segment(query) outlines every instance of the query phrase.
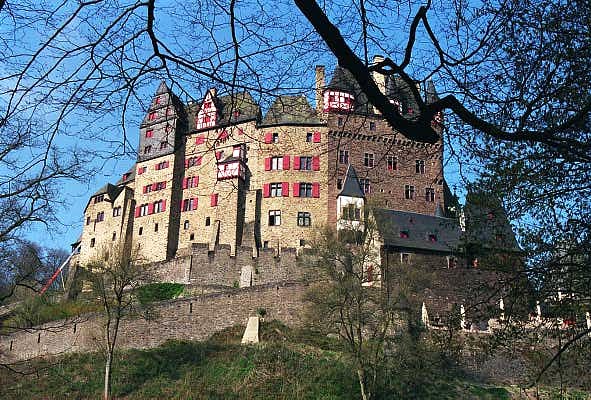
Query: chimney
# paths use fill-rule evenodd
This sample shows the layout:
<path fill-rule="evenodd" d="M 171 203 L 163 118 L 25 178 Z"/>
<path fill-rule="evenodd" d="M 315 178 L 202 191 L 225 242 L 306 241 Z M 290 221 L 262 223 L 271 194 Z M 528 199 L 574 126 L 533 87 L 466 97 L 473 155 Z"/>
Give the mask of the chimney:
<path fill-rule="evenodd" d="M 325 67 L 322 65 L 317 65 L 315 69 L 315 86 L 316 112 L 318 116 L 322 115 L 324 107 L 323 100 L 323 92 L 325 85 Z"/>
<path fill-rule="evenodd" d="M 373 72 L 372 73 L 372 77 L 374 81 L 378 87 L 381 93 L 385 95 L 386 93 L 386 76 L 382 74 L 375 71 Z M 384 61 L 384 57 L 380 55 L 374 55 L 372 65 L 374 65 L 383 61 Z M 373 107 L 374 111 L 374 113 L 379 114 L 380 114 L 379 110 L 377 108 Z"/>
<path fill-rule="evenodd" d="M 386 87 L 385 89 L 386 84 L 385 79 L 386 81 L 386 76 L 380 73 L 374 71 L 373 73 L 372 71 L 372 76 L 375 82 L 380 90 L 383 94 L 386 94 Z M 380 55 L 374 55 L 372 65 L 375 65 L 383 61 L 384 61 L 384 57 Z"/>

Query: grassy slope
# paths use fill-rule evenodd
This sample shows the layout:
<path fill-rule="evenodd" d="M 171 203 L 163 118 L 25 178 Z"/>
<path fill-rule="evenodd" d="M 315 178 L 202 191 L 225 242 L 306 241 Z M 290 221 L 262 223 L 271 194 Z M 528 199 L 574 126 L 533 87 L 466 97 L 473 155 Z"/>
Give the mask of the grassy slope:
<path fill-rule="evenodd" d="M 119 399 L 360 399 L 355 375 L 341 358 L 337 341 L 300 332 L 294 332 L 277 323 L 263 324 L 262 338 L 266 341 L 262 345 L 245 347 L 238 344 L 243 327 L 235 327 L 216 335 L 207 342 L 169 342 L 160 347 L 146 351 L 133 350 L 119 353 L 115 366 L 114 381 L 114 396 Z M 36 373 L 28 376 L 14 375 L 4 371 L 0 372 L 0 399 L 71 399 L 100 398 L 102 383 L 102 359 L 99 354 L 87 354 L 70 355 L 38 364 Z M 381 398 L 460 399 L 510 399 L 509 392 L 503 388 L 489 387 L 464 380 L 457 376 L 446 375 L 421 386 L 420 392 L 413 395 L 397 396 L 393 393 L 385 394 Z"/>

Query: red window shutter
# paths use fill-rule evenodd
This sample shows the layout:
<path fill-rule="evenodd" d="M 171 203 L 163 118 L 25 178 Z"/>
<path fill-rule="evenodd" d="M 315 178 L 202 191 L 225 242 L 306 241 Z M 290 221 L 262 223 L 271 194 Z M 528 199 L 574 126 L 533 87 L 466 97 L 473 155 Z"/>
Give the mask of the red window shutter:
<path fill-rule="evenodd" d="M 295 197 L 299 197 L 299 190 L 300 186 L 299 182 L 294 182 L 293 185 L 293 196 Z"/>
<path fill-rule="evenodd" d="M 313 133 L 313 142 L 316 143 L 320 143 L 321 141 L 321 133 L 317 131 Z"/>
<path fill-rule="evenodd" d="M 298 156 L 294 156 L 294 168 L 295 170 L 299 170 L 300 168 L 300 157 Z"/>
<path fill-rule="evenodd" d="M 144 186 L 143 188 L 143 192 L 144 194 L 147 193 L 147 186 Z"/>
<path fill-rule="evenodd" d="M 312 159 L 312 169 L 315 171 L 319 171 L 320 169 L 320 160 L 319 156 L 313 156 Z"/>
<path fill-rule="evenodd" d="M 161 183 L 163 183 L 162 187 L 163 189 L 166 188 L 167 182 L 165 181 L 163 182 Z"/>
<path fill-rule="evenodd" d="M 265 183 L 264 185 L 263 183 L 263 197 L 270 197 L 270 185 L 269 183 Z"/>
<path fill-rule="evenodd" d="M 186 200 L 181 200 L 180 203 L 180 211 L 183 212 L 184 208 L 184 206 L 183 208 L 184 202 Z"/>
<path fill-rule="evenodd" d="M 185 159 L 185 169 L 187 169 L 189 164 L 189 159 Z"/>
<path fill-rule="evenodd" d="M 143 172 L 141 166 L 137 171 L 138 175 L 141 175 Z"/>
<path fill-rule="evenodd" d="M 149 203 L 148 208 L 148 214 L 153 214 L 154 212 L 154 205 L 153 203 Z"/>
<path fill-rule="evenodd" d="M 161 211 L 165 211 L 166 209 L 166 200 L 162 200 L 162 207 Z"/>
<path fill-rule="evenodd" d="M 198 156 L 197 158 L 196 156 L 196 165 L 199 165 L 197 166 L 201 165 L 202 161 L 202 156 Z"/>
<path fill-rule="evenodd" d="M 267 144 L 273 143 L 272 142 L 272 133 L 270 132 L 268 133 L 266 133 L 264 138 L 264 142 Z"/>
<path fill-rule="evenodd" d="M 169 166 L 169 161 L 166 161 L 165 164 L 165 168 L 168 168 Z"/>
<path fill-rule="evenodd" d="M 289 197 L 289 182 L 283 182 L 282 185 L 282 196 L 285 197 Z"/>
<path fill-rule="evenodd" d="M 283 158 L 283 170 L 289 170 L 290 168 L 290 156 L 288 155 L 284 155 Z"/>
<path fill-rule="evenodd" d="M 221 157 L 222 152 L 220 151 L 216 151 L 215 154 L 216 159 L 219 160 Z"/>
<path fill-rule="evenodd" d="M 136 218 L 140 216 L 140 207 L 136 207 L 135 210 L 135 216 Z"/>
<path fill-rule="evenodd" d="M 193 176 L 193 186 L 196 187 L 199 185 L 199 176 L 195 176 L 194 178 Z"/>
<path fill-rule="evenodd" d="M 318 182 L 314 182 L 312 185 L 312 197 L 319 198 L 320 196 L 320 185 Z"/>
<path fill-rule="evenodd" d="M 190 178 L 183 178 L 183 182 L 182 187 L 183 189 L 187 189 L 188 185 L 188 179 Z"/>
<path fill-rule="evenodd" d="M 153 183 L 152 186 L 151 190 L 152 188 L 152 192 L 153 191 L 157 190 L 157 183 Z"/>
<path fill-rule="evenodd" d="M 205 143 L 205 139 L 204 135 L 200 135 L 198 136 L 197 137 L 195 143 L 196 145 L 200 145 L 204 143 Z"/>
<path fill-rule="evenodd" d="M 194 198 L 192 199 L 193 203 L 193 208 L 194 210 L 197 209 L 198 205 L 198 198 Z"/>
<path fill-rule="evenodd" d="M 238 128 L 238 135 L 243 135 L 244 133 L 244 131 L 240 128 Z"/>
<path fill-rule="evenodd" d="M 210 199 L 210 203 L 212 207 L 218 205 L 218 194 L 216 193 L 214 194 L 212 194 Z"/>
<path fill-rule="evenodd" d="M 265 171 L 267 171 L 271 170 L 271 159 L 272 158 L 268 157 L 264 159 L 265 169 Z"/>

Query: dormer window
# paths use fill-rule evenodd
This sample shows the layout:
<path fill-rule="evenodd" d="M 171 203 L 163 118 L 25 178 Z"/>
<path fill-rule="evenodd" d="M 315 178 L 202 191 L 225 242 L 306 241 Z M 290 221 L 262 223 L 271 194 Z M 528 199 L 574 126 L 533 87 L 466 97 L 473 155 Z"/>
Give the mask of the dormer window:
<path fill-rule="evenodd" d="M 149 121 L 153 121 L 157 119 L 157 113 L 155 112 L 150 112 L 148 115 L 148 119 Z"/>
<path fill-rule="evenodd" d="M 144 148 L 144 154 L 149 154 L 151 152 L 152 148 L 152 146 L 150 145 L 146 146 Z"/>
<path fill-rule="evenodd" d="M 152 129 L 150 129 L 145 132 L 145 136 L 146 138 L 150 138 L 153 137 L 153 133 L 154 133 Z"/>
<path fill-rule="evenodd" d="M 399 235 L 401 239 L 402 238 L 407 239 L 409 238 L 409 231 L 407 230 L 401 230 Z"/>
<path fill-rule="evenodd" d="M 160 144 L 160 150 L 166 149 L 168 145 L 166 141 L 162 142 Z"/>
<path fill-rule="evenodd" d="M 94 202 L 94 203 L 98 203 L 104 201 L 104 195 L 102 194 L 97 196 L 96 195 Z"/>
<path fill-rule="evenodd" d="M 215 126 L 217 122 L 217 110 L 211 99 L 211 95 L 208 95 L 208 99 L 203 103 L 198 113 L 196 120 L 196 129 L 201 129 Z"/>
<path fill-rule="evenodd" d="M 329 90 L 324 93 L 324 111 L 351 111 L 353 108 L 354 96 L 346 92 L 334 91 Z"/>
<path fill-rule="evenodd" d="M 156 104 L 160 104 L 161 102 L 161 98 L 162 97 L 158 96 L 154 99 L 154 103 Z"/>
<path fill-rule="evenodd" d="M 433 243 L 436 242 L 437 242 L 437 236 L 434 234 L 428 234 L 428 240 Z"/>

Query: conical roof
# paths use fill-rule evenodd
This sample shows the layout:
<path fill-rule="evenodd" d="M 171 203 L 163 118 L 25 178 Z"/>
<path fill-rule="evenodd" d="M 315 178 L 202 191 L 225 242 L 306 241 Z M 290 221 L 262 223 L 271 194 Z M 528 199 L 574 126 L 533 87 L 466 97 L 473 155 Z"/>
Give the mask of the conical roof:
<path fill-rule="evenodd" d="M 339 194 L 339 196 L 344 196 L 361 198 L 365 198 L 364 193 L 360 185 L 355 169 L 349 164 L 346 174 L 345 180 L 343 183 L 342 189 Z"/>

